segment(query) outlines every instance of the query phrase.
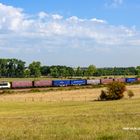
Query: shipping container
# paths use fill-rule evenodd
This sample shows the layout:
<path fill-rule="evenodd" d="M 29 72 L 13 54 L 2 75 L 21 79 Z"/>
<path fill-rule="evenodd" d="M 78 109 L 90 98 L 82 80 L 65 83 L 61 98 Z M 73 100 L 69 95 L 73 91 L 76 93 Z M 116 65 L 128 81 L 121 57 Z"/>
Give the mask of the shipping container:
<path fill-rule="evenodd" d="M 137 78 L 137 81 L 140 81 L 140 78 Z"/>
<path fill-rule="evenodd" d="M 101 84 L 108 84 L 113 82 L 113 79 L 101 79 Z"/>
<path fill-rule="evenodd" d="M 31 81 L 13 81 L 11 87 L 14 88 L 22 88 L 33 87 L 33 82 Z"/>
<path fill-rule="evenodd" d="M 52 80 L 37 80 L 39 81 L 34 81 L 34 87 L 43 87 L 52 86 Z"/>
<path fill-rule="evenodd" d="M 126 83 L 132 83 L 137 81 L 137 78 L 126 78 Z"/>
<path fill-rule="evenodd" d="M 70 85 L 70 80 L 53 80 L 52 83 L 53 86 L 66 86 Z"/>
<path fill-rule="evenodd" d="M 114 81 L 121 82 L 123 83 L 127 80 L 124 78 L 115 78 Z"/>
<path fill-rule="evenodd" d="M 87 80 L 87 84 L 96 85 L 100 84 L 100 79 L 96 79 L 92 80 Z"/>
<path fill-rule="evenodd" d="M 87 84 L 87 80 L 71 80 L 71 85 L 86 85 Z"/>

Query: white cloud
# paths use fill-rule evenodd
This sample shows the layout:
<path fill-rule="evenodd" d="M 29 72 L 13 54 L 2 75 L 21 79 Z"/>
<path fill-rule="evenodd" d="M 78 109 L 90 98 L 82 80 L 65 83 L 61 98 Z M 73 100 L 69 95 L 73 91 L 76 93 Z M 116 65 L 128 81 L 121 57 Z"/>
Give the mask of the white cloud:
<path fill-rule="evenodd" d="M 116 8 L 124 3 L 124 0 L 106 0 L 105 6 L 108 7 Z"/>
<path fill-rule="evenodd" d="M 52 17 L 54 20 L 59 20 L 63 19 L 63 16 L 57 14 L 53 14 Z"/>
<path fill-rule="evenodd" d="M 42 13 L 41 11 L 38 15 L 40 19 L 41 19 L 45 18 L 49 16 L 48 14 L 42 11 Z"/>
<path fill-rule="evenodd" d="M 93 18 L 92 20 L 91 18 L 91 21 L 99 23 L 106 23 L 106 21 L 105 20 Z"/>
<path fill-rule="evenodd" d="M 80 45 L 81 39 L 96 44 L 98 47 L 98 44 L 103 45 L 110 45 L 114 46 L 119 45 L 126 45 L 124 44 L 128 42 L 127 40 L 133 40 L 130 42 L 135 42 L 135 36 L 139 36 L 134 28 L 130 28 L 123 26 L 116 26 L 110 25 L 104 20 L 95 18 L 89 19 L 81 19 L 75 16 L 67 18 L 68 19 L 63 18 L 61 15 L 55 14 L 49 14 L 44 12 L 40 12 L 35 18 L 32 18 L 32 16 L 25 14 L 22 9 L 12 7 L 1 4 L 0 5 L 0 36 L 3 37 L 3 32 L 6 39 L 7 36 L 7 42 L 10 42 L 9 37 L 11 37 L 14 41 L 18 38 L 22 38 L 31 44 L 35 41 L 33 40 L 38 40 L 38 45 L 40 42 L 40 40 L 46 40 L 46 42 L 57 38 L 59 44 L 61 44 L 60 40 L 64 40 L 68 42 L 69 42 L 69 38 L 73 40 L 76 38 L 79 42 Z M 63 41 L 61 46 L 63 47 Z M 132 43 L 135 44 L 139 44 L 137 43 Z"/>
<path fill-rule="evenodd" d="M 133 27 L 131 28 L 123 26 L 115 26 L 111 25 L 106 21 L 102 19 L 93 18 L 89 19 L 82 19 L 75 16 L 70 17 L 66 18 L 58 14 L 52 14 L 46 13 L 42 11 L 36 15 L 31 15 L 27 14 L 21 9 L 10 6 L 5 6 L 7 5 L 0 4 L 0 50 L 8 50 L 13 53 L 15 49 L 16 54 L 18 52 L 22 54 L 22 52 L 29 52 L 30 49 L 36 50 L 40 53 L 44 53 L 44 50 L 51 52 L 58 50 L 62 50 L 65 48 L 76 49 L 86 51 L 107 50 L 118 47 L 136 47 L 140 46 L 140 33 Z M 119 0 L 113 2 L 120 4 L 124 1 Z"/>

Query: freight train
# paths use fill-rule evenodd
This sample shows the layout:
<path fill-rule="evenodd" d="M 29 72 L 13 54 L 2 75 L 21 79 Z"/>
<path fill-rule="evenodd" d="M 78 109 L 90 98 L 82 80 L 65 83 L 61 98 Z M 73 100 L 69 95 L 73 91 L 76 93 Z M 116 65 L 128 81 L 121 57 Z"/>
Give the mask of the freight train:
<path fill-rule="evenodd" d="M 44 87 L 53 87 L 72 86 L 79 85 L 77 86 L 88 85 L 98 85 L 103 84 L 103 85 L 111 83 L 114 81 L 116 81 L 126 83 L 134 83 L 139 81 L 140 83 L 140 78 L 116 78 L 112 79 L 98 79 L 88 80 L 84 79 L 68 80 L 44 80 L 28 81 L 30 80 L 26 81 L 21 81 L 5 82 L 1 82 L 0 85 L 0 89 L 8 89 L 13 88 L 11 89 L 22 88 L 27 88 Z"/>

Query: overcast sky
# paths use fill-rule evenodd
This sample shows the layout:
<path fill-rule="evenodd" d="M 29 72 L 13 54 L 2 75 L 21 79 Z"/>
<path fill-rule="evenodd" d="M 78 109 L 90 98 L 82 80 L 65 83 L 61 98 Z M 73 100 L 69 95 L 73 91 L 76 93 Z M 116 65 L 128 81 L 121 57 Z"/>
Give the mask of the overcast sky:
<path fill-rule="evenodd" d="M 140 0 L 29 0 L 1 0 L 0 7 L 0 58 L 16 58 L 24 60 L 28 63 L 35 61 L 39 61 L 45 65 L 56 65 L 79 66 L 86 66 L 93 64 L 99 67 L 126 66 L 133 66 L 140 65 Z"/>

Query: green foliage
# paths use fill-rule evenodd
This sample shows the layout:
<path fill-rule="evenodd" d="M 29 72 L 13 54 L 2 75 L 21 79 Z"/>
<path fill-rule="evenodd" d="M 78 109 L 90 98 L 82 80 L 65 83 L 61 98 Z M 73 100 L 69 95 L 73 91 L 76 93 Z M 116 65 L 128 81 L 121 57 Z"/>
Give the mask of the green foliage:
<path fill-rule="evenodd" d="M 41 75 L 46 76 L 48 76 L 50 73 L 50 67 L 48 66 L 42 66 L 41 69 Z"/>
<path fill-rule="evenodd" d="M 136 69 L 138 77 L 139 75 L 140 77 L 140 66 L 137 66 Z"/>
<path fill-rule="evenodd" d="M 50 74 L 51 76 L 56 78 L 59 77 L 58 71 L 57 67 L 52 68 L 50 70 Z"/>
<path fill-rule="evenodd" d="M 53 77 L 57 77 L 55 78 L 62 77 L 66 77 L 64 78 L 69 77 L 70 77 L 74 76 L 74 72 L 73 68 L 64 66 L 58 66 L 60 65 L 56 66 L 53 66 L 49 67 L 50 71 L 50 74 L 48 74 L 52 76 Z"/>
<path fill-rule="evenodd" d="M 107 91 L 101 91 L 100 100 L 117 100 L 123 98 L 123 94 L 126 89 L 125 84 L 120 82 L 112 82 L 114 83 L 110 83 L 107 88 Z"/>
<path fill-rule="evenodd" d="M 88 76 L 93 76 L 96 71 L 96 67 L 93 65 L 89 65 L 89 66 L 85 72 L 85 75 Z"/>
<path fill-rule="evenodd" d="M 40 77 L 41 75 L 41 64 L 42 63 L 33 61 L 29 66 L 30 74 L 31 76 L 36 77 Z"/>
<path fill-rule="evenodd" d="M 131 98 L 135 95 L 134 94 L 132 90 L 128 90 L 127 93 L 128 97 Z"/>
<path fill-rule="evenodd" d="M 115 67 L 111 68 L 98 68 L 96 69 L 96 73 L 93 75 L 98 76 L 103 76 L 114 75 L 112 76 L 117 75 L 115 76 L 120 75 L 125 75 L 123 76 L 130 75 L 137 75 L 137 71 L 135 67 Z"/>
<path fill-rule="evenodd" d="M 16 59 L 0 59 L 0 77 L 24 77 L 25 63 L 24 61 Z"/>
<path fill-rule="evenodd" d="M 83 70 L 79 67 L 78 66 L 75 72 L 75 76 L 83 76 Z"/>
<path fill-rule="evenodd" d="M 26 78 L 30 77 L 30 70 L 29 69 L 25 69 L 24 72 L 24 77 L 26 77 Z"/>
<path fill-rule="evenodd" d="M 97 68 L 93 65 L 89 65 L 88 67 L 77 67 L 76 69 L 71 67 L 57 65 L 55 66 L 41 66 L 41 63 L 39 62 L 33 62 L 29 65 L 30 66 L 25 68 L 25 62 L 21 60 L 15 59 L 0 59 L 0 77 L 13 77 L 11 78 L 18 77 L 38 77 L 42 75 L 43 76 L 62 77 L 68 77 L 77 76 L 81 77 L 86 76 L 88 77 L 93 76 L 111 76 L 125 75 L 123 76 L 130 75 L 138 75 L 139 78 L 140 76 L 140 66 L 134 67 L 121 67 L 103 68 Z M 29 71 L 27 70 L 28 68 L 29 70 Z"/>

